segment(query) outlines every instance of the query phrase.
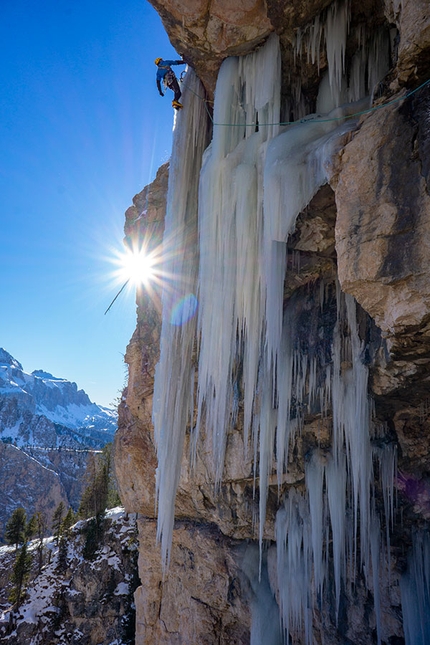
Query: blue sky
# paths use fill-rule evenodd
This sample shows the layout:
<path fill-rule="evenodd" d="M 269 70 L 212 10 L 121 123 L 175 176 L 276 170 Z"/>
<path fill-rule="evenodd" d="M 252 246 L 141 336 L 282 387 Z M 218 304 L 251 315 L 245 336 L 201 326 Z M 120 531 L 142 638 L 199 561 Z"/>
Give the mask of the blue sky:
<path fill-rule="evenodd" d="M 76 382 L 97 404 L 112 405 L 124 385 L 126 374 L 123 356 L 135 325 L 135 300 L 133 291 L 123 292 L 107 315 L 103 314 L 121 286 L 112 280 L 110 259 L 122 246 L 124 214 L 134 195 L 154 178 L 157 168 L 170 157 L 173 118 L 170 93 L 161 99 L 155 85 L 155 57 L 177 58 L 155 10 L 144 0 L 2 0 L 0 7 L 0 245 L 0 345 L 21 362 L 27 373 L 39 368 Z"/>

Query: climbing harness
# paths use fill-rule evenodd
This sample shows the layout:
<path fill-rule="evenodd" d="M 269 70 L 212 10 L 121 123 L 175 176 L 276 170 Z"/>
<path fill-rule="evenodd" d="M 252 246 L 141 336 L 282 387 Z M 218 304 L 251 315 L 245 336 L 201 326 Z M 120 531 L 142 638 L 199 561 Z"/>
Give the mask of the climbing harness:
<path fill-rule="evenodd" d="M 174 73 L 170 68 L 165 75 L 163 80 L 165 88 L 169 88 L 172 83 L 176 78 L 175 74 Z"/>

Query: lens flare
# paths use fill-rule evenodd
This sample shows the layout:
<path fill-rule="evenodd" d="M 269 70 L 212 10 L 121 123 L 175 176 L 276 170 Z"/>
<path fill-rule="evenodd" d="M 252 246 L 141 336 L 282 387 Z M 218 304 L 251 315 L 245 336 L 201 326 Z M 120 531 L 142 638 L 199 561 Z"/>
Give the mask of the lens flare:
<path fill-rule="evenodd" d="M 177 240 L 184 238 L 176 231 L 167 237 L 163 237 L 163 232 L 157 221 L 157 230 L 149 222 L 147 231 L 133 239 L 130 234 L 124 239 L 125 245 L 122 250 L 112 249 L 107 260 L 111 266 L 115 267 L 108 275 L 110 286 L 118 289 L 115 297 L 111 302 L 105 313 L 109 311 L 118 298 L 124 291 L 128 294 L 136 288 L 139 305 L 144 306 L 142 298 L 149 298 L 161 317 L 163 309 L 171 324 L 175 326 L 181 326 L 195 316 L 198 306 L 197 299 L 193 292 L 195 288 L 194 283 L 180 274 L 175 270 L 177 258 L 181 258 L 182 263 L 186 265 L 191 260 L 178 245 Z"/>
<path fill-rule="evenodd" d="M 172 309 L 170 317 L 170 321 L 172 325 L 176 326 L 180 326 L 187 322 L 192 318 L 193 318 L 197 310 L 198 303 L 197 299 L 194 294 L 190 293 L 182 297 L 175 305 Z"/>

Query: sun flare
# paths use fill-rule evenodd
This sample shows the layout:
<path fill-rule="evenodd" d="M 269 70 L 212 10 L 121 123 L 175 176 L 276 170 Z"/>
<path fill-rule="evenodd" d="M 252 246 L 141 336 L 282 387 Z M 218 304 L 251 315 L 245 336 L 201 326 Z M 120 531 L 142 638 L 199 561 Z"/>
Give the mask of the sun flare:
<path fill-rule="evenodd" d="M 143 249 L 139 250 L 131 250 L 127 249 L 120 257 L 119 277 L 125 281 L 129 281 L 136 286 L 147 285 L 148 283 L 154 275 L 154 259 L 151 255 L 146 253 Z"/>
<path fill-rule="evenodd" d="M 122 250 L 113 249 L 108 260 L 113 269 L 109 273 L 109 284 L 118 290 L 116 294 L 105 313 L 107 313 L 124 290 L 128 292 L 134 288 L 138 290 L 140 298 L 145 292 L 157 309 L 161 312 L 161 295 L 162 291 L 173 294 L 175 290 L 175 284 L 181 278 L 172 274 L 166 267 L 166 263 L 174 257 L 177 250 L 166 253 L 167 242 L 156 245 L 152 238 L 137 242 L 130 240 Z"/>

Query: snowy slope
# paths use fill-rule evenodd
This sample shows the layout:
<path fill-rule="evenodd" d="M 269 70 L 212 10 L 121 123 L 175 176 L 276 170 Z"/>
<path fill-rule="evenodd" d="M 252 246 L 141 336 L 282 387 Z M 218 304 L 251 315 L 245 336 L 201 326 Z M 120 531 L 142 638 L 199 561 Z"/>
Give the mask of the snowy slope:
<path fill-rule="evenodd" d="M 125 513 L 123 508 L 118 507 L 107 512 L 104 523 L 104 535 L 99 548 L 92 560 L 86 560 L 83 551 L 86 527 L 90 521 L 81 521 L 71 528 L 71 534 L 67 541 L 66 565 L 59 567 L 58 547 L 52 537 L 45 539 L 43 549 L 43 567 L 38 576 L 36 571 L 38 539 L 30 543 L 29 550 L 33 555 L 33 569 L 27 589 L 26 598 L 18 611 L 13 611 L 8 598 L 11 587 L 10 575 L 16 555 L 13 547 L 6 546 L 0 547 L 0 642 L 11 645 L 34 645 L 38 643 L 54 643 L 61 645 L 76 643 L 105 643 L 109 645 L 130 645 L 134 640 L 134 616 L 133 593 L 138 583 L 137 564 L 136 515 Z"/>

